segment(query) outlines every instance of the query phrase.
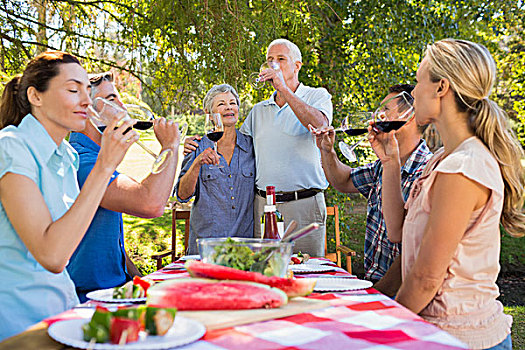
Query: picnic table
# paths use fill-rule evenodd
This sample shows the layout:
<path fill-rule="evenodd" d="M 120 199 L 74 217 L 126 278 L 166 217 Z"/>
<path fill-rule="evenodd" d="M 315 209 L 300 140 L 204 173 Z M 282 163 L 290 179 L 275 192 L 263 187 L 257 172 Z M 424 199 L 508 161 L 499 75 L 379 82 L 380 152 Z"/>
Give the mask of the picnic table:
<path fill-rule="evenodd" d="M 178 312 L 186 317 L 201 315 L 207 329 L 205 334 L 200 340 L 176 349 L 251 349 L 366 349 L 373 350 L 418 349 L 467 349 L 466 345 L 454 337 L 424 320 L 395 301 L 372 288 L 342 292 L 314 293 L 306 298 L 292 299 L 286 310 L 270 309 L 277 314 L 267 314 L 266 310 L 252 310 L 234 311 L 231 318 L 220 321 L 216 321 L 218 315 L 225 315 L 232 311 L 211 311 L 215 315 L 210 317 L 209 311 Z M 47 333 L 47 326 L 65 319 L 86 318 L 93 312 L 92 305 L 96 304 L 91 301 L 78 307 L 42 321 L 21 334 L 6 340 L 0 344 L 0 349 L 71 349 L 50 338 Z M 180 267 L 182 262 L 175 262 L 147 277 L 157 280 L 188 277 L 188 273 Z M 295 275 L 299 278 L 356 278 L 332 263 L 333 270 L 328 272 Z M 245 313 L 241 318 L 235 312 Z"/>

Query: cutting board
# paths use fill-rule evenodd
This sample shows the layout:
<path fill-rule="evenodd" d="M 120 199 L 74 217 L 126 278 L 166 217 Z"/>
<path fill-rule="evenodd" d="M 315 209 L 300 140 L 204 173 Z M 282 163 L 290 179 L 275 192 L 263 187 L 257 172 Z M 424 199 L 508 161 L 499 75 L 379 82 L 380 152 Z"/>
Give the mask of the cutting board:
<path fill-rule="evenodd" d="M 328 301 L 298 297 L 290 300 L 286 305 L 279 308 L 269 309 L 232 310 L 189 311 L 178 311 L 177 315 L 197 320 L 204 324 L 208 330 L 220 329 L 245 324 L 285 317 L 317 309 L 325 308 L 331 306 Z"/>

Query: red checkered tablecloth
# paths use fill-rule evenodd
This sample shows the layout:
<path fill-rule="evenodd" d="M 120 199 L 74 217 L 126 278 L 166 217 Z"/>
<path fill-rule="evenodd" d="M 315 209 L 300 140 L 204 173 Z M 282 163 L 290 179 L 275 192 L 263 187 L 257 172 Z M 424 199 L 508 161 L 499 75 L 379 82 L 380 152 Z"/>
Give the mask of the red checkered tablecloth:
<path fill-rule="evenodd" d="M 467 349 L 466 345 L 447 333 L 432 325 L 391 299 L 370 288 L 371 289 L 339 293 L 314 293 L 309 297 L 330 301 L 329 307 L 278 319 L 216 330 L 208 331 L 202 339 L 189 345 L 176 349 L 191 349 L 216 350 L 227 349 L 238 350 L 281 349 L 356 349 L 379 350 L 423 349 L 427 350 L 442 349 Z M 148 276 L 153 279 L 163 280 L 171 278 L 188 277 L 187 271 L 175 269 L 180 265 L 175 263 Z M 82 317 L 89 310 L 75 309 L 47 320 L 49 324 L 61 319 Z M 335 271 L 322 274 L 323 277 L 327 275 L 351 277 L 346 271 L 336 267 Z M 309 274 L 296 277 L 315 277 L 320 275 Z"/>

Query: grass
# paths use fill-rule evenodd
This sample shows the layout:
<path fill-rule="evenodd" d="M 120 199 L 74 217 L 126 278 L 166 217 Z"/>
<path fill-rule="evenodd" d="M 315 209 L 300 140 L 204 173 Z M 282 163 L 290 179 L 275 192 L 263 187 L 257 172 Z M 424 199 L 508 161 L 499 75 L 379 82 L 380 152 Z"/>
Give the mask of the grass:
<path fill-rule="evenodd" d="M 506 314 L 512 315 L 513 319 L 512 333 L 511 335 L 514 349 L 525 349 L 525 306 L 517 306 L 513 307 L 509 306 L 504 308 Z"/>

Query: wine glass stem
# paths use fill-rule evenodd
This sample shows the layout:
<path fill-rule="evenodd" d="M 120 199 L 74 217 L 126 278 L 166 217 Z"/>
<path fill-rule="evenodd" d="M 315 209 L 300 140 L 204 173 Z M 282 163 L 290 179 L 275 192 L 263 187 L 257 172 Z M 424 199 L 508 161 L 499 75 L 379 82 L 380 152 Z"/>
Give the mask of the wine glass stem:
<path fill-rule="evenodd" d="M 145 151 L 150 155 L 155 158 L 156 158 L 159 156 L 152 151 L 140 141 L 136 141 L 137 146 L 138 145 Z"/>
<path fill-rule="evenodd" d="M 350 150 L 354 150 L 360 143 L 366 139 L 367 139 L 367 137 L 363 137 L 361 138 L 354 144 L 350 147 Z"/>

